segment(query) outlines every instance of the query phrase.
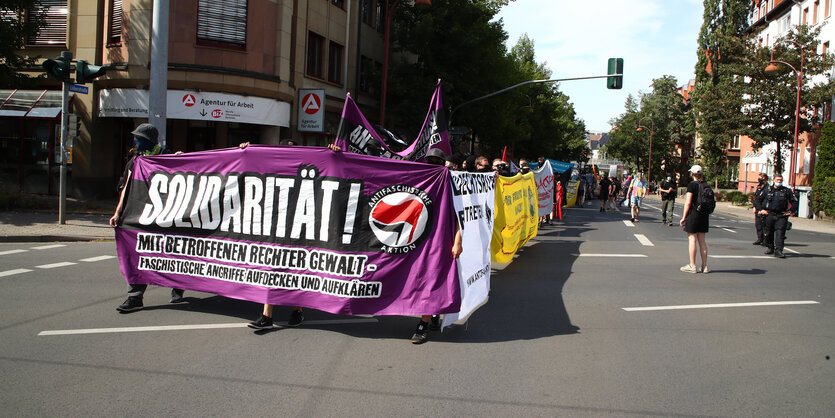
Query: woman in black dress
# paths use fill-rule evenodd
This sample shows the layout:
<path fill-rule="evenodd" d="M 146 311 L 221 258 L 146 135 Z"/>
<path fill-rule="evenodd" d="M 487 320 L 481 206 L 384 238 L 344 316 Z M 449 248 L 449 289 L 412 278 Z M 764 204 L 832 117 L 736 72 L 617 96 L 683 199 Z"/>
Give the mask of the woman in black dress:
<path fill-rule="evenodd" d="M 700 214 L 696 209 L 696 205 L 699 195 L 699 183 L 704 181 L 704 177 L 701 166 L 695 165 L 691 167 L 690 172 L 693 181 L 688 184 L 682 220 L 681 218 L 680 224 L 688 235 L 689 251 L 689 264 L 681 267 L 680 271 L 691 273 L 708 273 L 707 260 L 708 251 L 705 236 L 709 229 L 709 215 Z M 696 268 L 696 246 L 698 244 L 701 257 L 701 268 Z"/>

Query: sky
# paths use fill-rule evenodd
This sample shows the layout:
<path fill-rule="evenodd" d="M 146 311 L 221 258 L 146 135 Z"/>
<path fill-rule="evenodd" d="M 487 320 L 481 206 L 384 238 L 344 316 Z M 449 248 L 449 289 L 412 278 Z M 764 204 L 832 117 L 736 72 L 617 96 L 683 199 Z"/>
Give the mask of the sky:
<path fill-rule="evenodd" d="M 544 63 L 552 71 L 551 78 L 564 78 L 606 75 L 608 58 L 624 58 L 624 77 L 622 90 L 608 90 L 605 79 L 560 82 L 560 91 L 568 95 L 575 108 L 578 118 L 584 120 L 588 131 L 610 131 L 609 121 L 624 112 L 624 104 L 629 93 L 638 98 L 639 92 L 651 92 L 651 80 L 666 75 L 674 75 L 680 87 L 695 77 L 697 40 L 703 17 L 703 0 L 515 0 L 501 10 L 497 17 L 502 19 L 508 38 L 508 51 L 525 32 L 533 42 L 537 63 Z"/>

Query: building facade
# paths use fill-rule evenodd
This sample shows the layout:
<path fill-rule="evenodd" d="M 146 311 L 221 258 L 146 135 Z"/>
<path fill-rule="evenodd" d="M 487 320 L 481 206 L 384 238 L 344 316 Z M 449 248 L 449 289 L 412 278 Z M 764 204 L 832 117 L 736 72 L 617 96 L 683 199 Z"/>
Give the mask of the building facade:
<path fill-rule="evenodd" d="M 758 174 L 762 172 L 772 177 L 777 174 L 775 170 L 775 161 L 779 152 L 784 162 L 784 169 L 781 174 L 787 184 L 792 184 L 792 177 L 803 199 L 810 188 L 814 172 L 820 127 L 814 131 L 800 133 L 795 151 L 794 172 L 791 172 L 792 148 L 778 148 L 777 143 L 771 143 L 759 149 L 755 148 L 752 140 L 746 136 L 736 137 L 728 152 L 739 156 L 738 190 L 749 193 L 756 188 Z M 832 24 L 832 0 L 753 0 L 752 5 L 751 25 L 756 34 L 756 42 L 763 47 L 773 47 L 774 43 L 797 25 L 823 25 L 819 36 L 820 44 L 817 53 L 831 53 L 830 45 L 835 36 L 835 28 Z M 817 107 L 816 121 L 817 126 L 827 120 L 832 120 L 832 101 Z M 811 79 L 813 83 L 826 81 L 832 73 Z"/>
<path fill-rule="evenodd" d="M 166 144 L 172 150 L 185 152 L 230 147 L 243 142 L 277 144 L 287 140 L 306 145 L 327 145 L 335 136 L 347 92 L 371 115 L 379 104 L 379 71 L 383 56 L 383 35 L 386 0 L 172 0 L 165 14 L 168 19 L 167 105 Z M 71 93 L 70 110 L 79 120 L 67 148 L 71 169 L 69 194 L 81 198 L 112 196 L 132 144 L 131 130 L 140 123 L 148 121 L 153 4 L 153 0 L 42 0 L 35 12 L 44 12 L 47 19 L 37 38 L 27 40 L 23 54 L 51 58 L 70 50 L 75 58 L 108 67 L 107 74 L 86 85 L 88 91 Z M 57 193 L 57 167 L 60 160 L 60 83 L 44 79 L 35 90 L 0 90 L 0 115 L 3 187 L 38 193 Z M 40 67 L 30 69 L 33 76 L 44 72 Z"/>

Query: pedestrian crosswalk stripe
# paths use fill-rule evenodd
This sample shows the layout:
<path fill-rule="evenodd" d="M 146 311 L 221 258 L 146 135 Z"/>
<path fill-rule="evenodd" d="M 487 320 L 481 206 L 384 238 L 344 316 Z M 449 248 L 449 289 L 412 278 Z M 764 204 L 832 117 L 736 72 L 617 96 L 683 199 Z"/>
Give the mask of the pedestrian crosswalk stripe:
<path fill-rule="evenodd" d="M 4 277 L 22 273 L 30 272 L 33 270 L 27 269 L 13 269 L 15 270 L 11 270 L 0 272 L 0 277 Z"/>
<path fill-rule="evenodd" d="M 9 250 L 0 252 L 0 255 L 7 255 L 21 253 L 29 251 L 27 250 L 21 249 L 17 249 L 15 250 Z"/>
<path fill-rule="evenodd" d="M 101 256 L 93 257 L 82 259 L 78 260 L 80 261 L 85 262 L 94 262 L 115 258 L 115 256 L 108 255 L 105 255 Z"/>
<path fill-rule="evenodd" d="M 31 247 L 31 249 L 38 250 L 44 250 L 49 249 L 63 247 L 67 245 L 63 244 L 53 244 L 51 245 L 47 245 L 35 247 Z"/>
<path fill-rule="evenodd" d="M 35 266 L 35 267 L 43 269 L 49 269 L 62 267 L 69 266 L 77 264 L 73 262 L 58 262 L 60 263 L 55 263 L 43 265 Z"/>
<path fill-rule="evenodd" d="M 645 235 L 641 234 L 633 234 L 635 237 L 642 245 L 647 246 L 654 246 L 654 245 Z"/>
<path fill-rule="evenodd" d="M 807 301 L 785 301 L 763 302 L 731 303 L 708 304 L 690 305 L 657 306 L 645 307 L 636 307 L 622 308 L 623 310 L 631 312 L 638 311 L 649 311 L 672 310 L 697 309 L 719 308 L 738 307 L 776 306 L 785 305 L 796 305 L 819 304 L 819 302 L 805 300 Z"/>
<path fill-rule="evenodd" d="M 733 233 L 737 233 L 737 232 L 728 228 L 722 227 L 720 228 L 722 229 L 729 232 Z"/>
<path fill-rule="evenodd" d="M 630 227 L 634 227 L 635 226 L 634 223 L 629 220 L 623 220 L 623 222 L 626 226 Z"/>
<path fill-rule="evenodd" d="M 785 251 L 790 252 L 794 254 L 799 254 L 801 253 L 797 251 L 789 248 L 784 248 Z"/>

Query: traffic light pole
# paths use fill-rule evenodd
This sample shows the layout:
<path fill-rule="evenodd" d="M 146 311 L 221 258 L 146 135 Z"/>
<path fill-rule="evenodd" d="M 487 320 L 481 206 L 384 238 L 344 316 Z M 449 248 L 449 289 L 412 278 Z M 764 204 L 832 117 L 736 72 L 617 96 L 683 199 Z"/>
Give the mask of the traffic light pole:
<path fill-rule="evenodd" d="M 66 141 L 68 136 L 69 126 L 69 114 L 68 110 L 69 88 L 70 81 L 63 81 L 62 86 L 61 127 L 60 144 L 60 157 L 59 180 L 59 224 L 66 224 Z"/>
<path fill-rule="evenodd" d="M 450 113 L 448 125 L 452 126 L 453 117 L 456 111 L 465 106 L 475 102 L 483 100 L 522 86 L 533 84 L 551 83 L 554 82 L 569 81 L 593 79 L 607 78 L 615 76 L 621 76 L 624 74 L 609 74 L 607 75 L 599 76 L 577 77 L 571 78 L 553 79 L 533 80 L 520 83 L 488 94 L 465 102 L 460 104 L 451 110 Z"/>

